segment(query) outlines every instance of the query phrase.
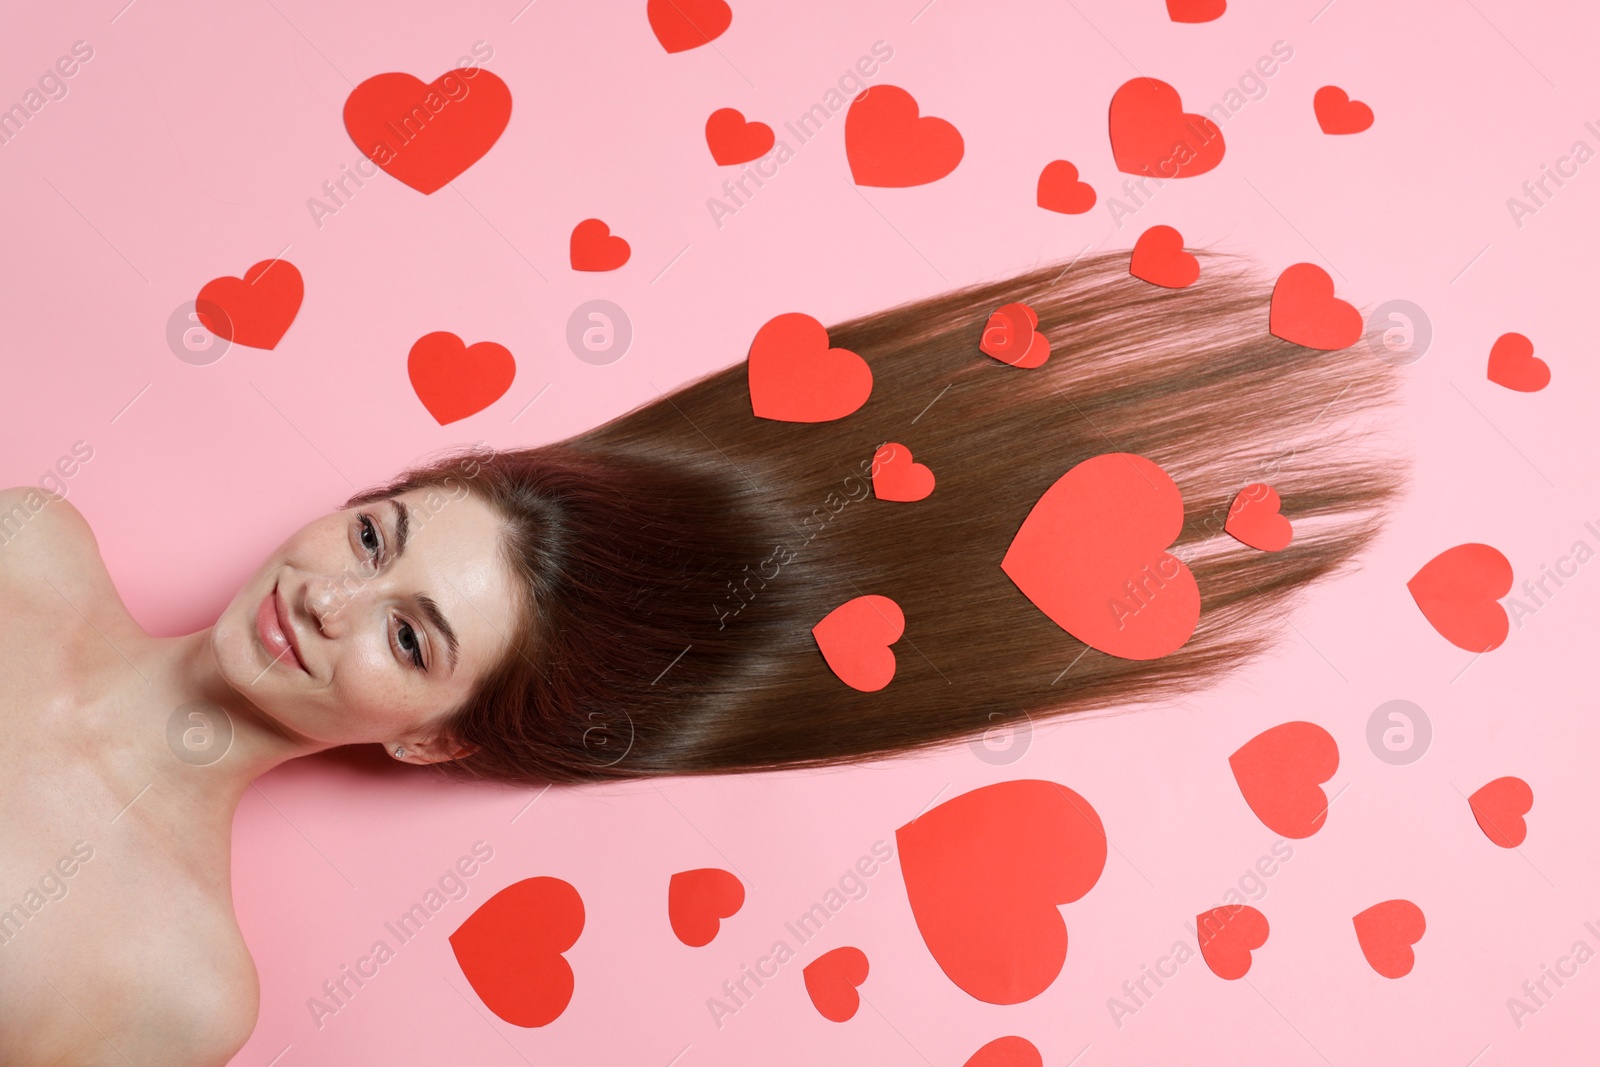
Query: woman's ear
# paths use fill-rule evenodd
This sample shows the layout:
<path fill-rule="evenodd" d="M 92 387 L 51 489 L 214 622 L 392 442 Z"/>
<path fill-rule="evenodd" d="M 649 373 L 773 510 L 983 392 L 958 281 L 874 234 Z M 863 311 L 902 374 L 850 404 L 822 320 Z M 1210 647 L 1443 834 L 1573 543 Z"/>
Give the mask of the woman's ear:
<path fill-rule="evenodd" d="M 463 744 L 443 735 L 392 743 L 387 746 L 392 755 L 398 748 L 403 752 L 395 757 L 403 762 L 423 765 L 434 764 L 464 758 L 476 752 L 479 746 L 472 744 Z"/>

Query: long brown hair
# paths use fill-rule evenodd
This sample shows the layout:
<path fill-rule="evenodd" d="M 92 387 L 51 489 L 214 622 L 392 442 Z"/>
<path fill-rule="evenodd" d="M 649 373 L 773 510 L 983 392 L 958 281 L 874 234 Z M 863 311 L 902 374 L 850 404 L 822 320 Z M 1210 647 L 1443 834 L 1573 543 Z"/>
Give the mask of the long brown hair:
<path fill-rule="evenodd" d="M 351 502 L 444 483 L 471 462 L 467 486 L 507 517 L 507 557 L 524 584 L 526 617 L 505 659 L 449 721 L 451 735 L 477 752 L 445 766 L 472 776 L 518 781 L 571 781 L 830 765 L 932 746 L 1008 724 L 1171 698 L 1210 684 L 1278 637 L 1298 591 L 1349 563 L 1373 538 L 1405 477 L 1401 461 L 1374 448 L 1369 417 L 1395 398 L 1395 369 L 1362 343 L 1340 351 L 1308 350 L 1267 332 L 1271 281 L 1240 257 L 1202 251 L 1200 281 L 1168 291 L 1131 277 L 1125 250 L 1038 268 L 832 325 L 828 343 L 860 354 L 873 372 L 870 398 L 857 412 L 830 423 L 785 423 L 753 416 L 745 362 L 715 372 L 585 433 L 543 447 L 432 461 Z M 1192 569 L 1202 597 L 1199 624 L 1183 647 L 1157 660 L 1126 660 L 1086 647 L 1024 598 L 999 563 L 1039 495 L 1075 464 L 1104 452 L 1132 452 L 1158 463 L 1182 490 L 1186 523 L 1172 551 Z M 892 682 L 874 693 L 848 687 L 824 662 L 810 629 L 842 602 L 869 592 L 893 598 L 907 619 Z M 1221 530 L 1234 495 L 1256 481 L 1273 485 L 1296 532 L 1288 548 L 1271 553 L 1244 546 Z M 1043 367 L 1019 370 L 980 353 L 978 344 L 990 312 L 1016 300 L 1032 306 L 1052 351 Z M 884 442 L 900 442 L 937 475 L 934 493 L 912 504 L 875 499 L 870 484 L 873 455 Z"/>

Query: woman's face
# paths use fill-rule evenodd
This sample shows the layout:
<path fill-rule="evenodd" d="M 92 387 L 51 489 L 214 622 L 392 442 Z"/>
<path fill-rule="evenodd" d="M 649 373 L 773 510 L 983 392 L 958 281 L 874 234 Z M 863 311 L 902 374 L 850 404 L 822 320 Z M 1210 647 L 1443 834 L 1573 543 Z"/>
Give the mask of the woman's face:
<path fill-rule="evenodd" d="M 376 742 L 407 747 L 408 758 L 425 761 L 453 756 L 448 739 L 437 737 L 441 724 L 506 652 L 519 617 L 515 577 L 502 559 L 502 520 L 492 507 L 458 485 L 455 494 L 441 488 L 415 490 L 319 518 L 295 533 L 269 557 L 225 610 L 213 630 L 211 643 L 223 675 L 240 696 L 293 734 L 327 744 Z"/>

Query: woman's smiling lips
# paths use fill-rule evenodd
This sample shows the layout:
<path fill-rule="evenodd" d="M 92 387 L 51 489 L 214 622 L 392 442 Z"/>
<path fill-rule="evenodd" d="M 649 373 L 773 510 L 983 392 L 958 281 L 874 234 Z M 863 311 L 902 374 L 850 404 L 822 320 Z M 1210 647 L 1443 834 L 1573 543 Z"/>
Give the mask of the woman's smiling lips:
<path fill-rule="evenodd" d="M 257 634 L 264 648 L 275 662 L 285 659 L 304 672 L 310 674 L 301 657 L 296 634 L 288 617 L 287 605 L 281 601 L 276 584 L 259 605 L 256 615 Z"/>

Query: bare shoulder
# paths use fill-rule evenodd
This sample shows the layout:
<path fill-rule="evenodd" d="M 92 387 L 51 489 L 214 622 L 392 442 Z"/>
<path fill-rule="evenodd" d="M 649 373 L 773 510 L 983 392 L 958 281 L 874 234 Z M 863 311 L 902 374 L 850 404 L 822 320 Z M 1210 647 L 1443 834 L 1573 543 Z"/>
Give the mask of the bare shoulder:
<path fill-rule="evenodd" d="M 130 1035 L 130 1043 L 145 1055 L 133 1061 L 198 1067 L 225 1066 L 246 1042 L 256 1026 L 259 1006 L 259 980 L 253 961 L 231 916 L 210 921 L 202 919 L 179 939 L 162 939 L 153 947 L 159 954 L 139 961 L 138 974 L 125 976 L 142 980 L 126 988 L 141 990 L 137 1036 Z"/>
<path fill-rule="evenodd" d="M 77 604 L 121 604 L 101 556 L 97 540 L 89 524 L 78 508 L 60 495 L 32 485 L 0 490 L 0 584 L 12 597 L 25 598 L 32 594 L 49 601 L 54 598 L 51 587 Z"/>

